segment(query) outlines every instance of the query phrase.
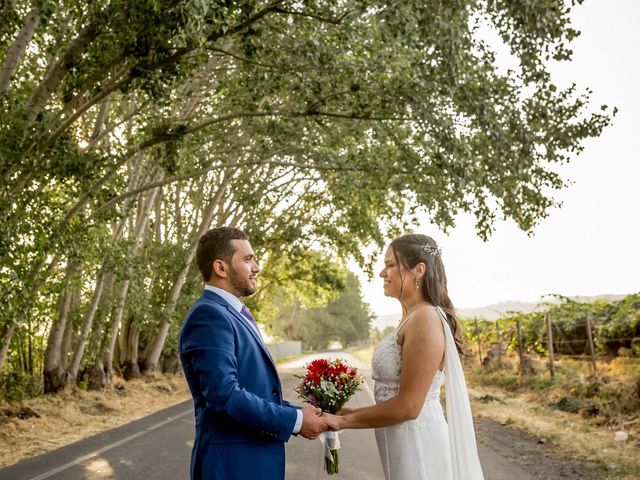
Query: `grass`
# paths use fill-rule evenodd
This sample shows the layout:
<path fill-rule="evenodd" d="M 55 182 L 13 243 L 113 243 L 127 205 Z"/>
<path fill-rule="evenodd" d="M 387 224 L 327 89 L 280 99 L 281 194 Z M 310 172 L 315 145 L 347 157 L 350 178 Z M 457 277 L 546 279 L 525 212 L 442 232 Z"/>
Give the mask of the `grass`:
<path fill-rule="evenodd" d="M 517 371 L 517 360 L 512 358 L 504 358 L 501 365 L 493 364 L 486 368 L 475 365 L 469 371 L 469 376 L 477 385 L 496 386 L 512 392 L 538 393 L 538 400 L 547 404 L 554 402 L 569 405 L 581 405 L 574 410 L 591 419 L 592 424 L 603 426 L 622 428 L 630 421 L 640 423 L 640 366 L 625 359 L 617 358 L 609 362 L 600 362 L 595 376 L 588 363 L 566 358 L 557 362 L 554 377 L 550 376 L 541 362 L 535 364 L 536 375 L 520 376 Z"/>
<path fill-rule="evenodd" d="M 637 440 L 632 438 L 624 443 L 614 440 L 613 429 L 591 424 L 579 415 L 558 410 L 540 402 L 536 395 L 510 392 L 498 387 L 478 386 L 472 385 L 469 389 L 474 415 L 490 418 L 504 424 L 510 425 L 539 438 L 544 438 L 553 442 L 560 456 L 566 456 L 594 461 L 609 468 L 609 479 L 628 480 L 640 478 L 640 453 Z"/>
<path fill-rule="evenodd" d="M 303 353 L 296 355 L 291 355 L 282 357 L 276 360 L 276 365 L 279 366 L 286 363 L 302 358 L 308 355 L 308 353 L 303 352 Z"/>
<path fill-rule="evenodd" d="M 354 356 L 359 360 L 368 365 L 371 365 L 371 361 L 373 353 L 374 347 L 372 346 L 360 346 L 356 347 L 353 347 L 346 350 Z"/>
<path fill-rule="evenodd" d="M 104 431 L 127 423 L 190 398 L 189 390 L 182 376 L 155 375 L 144 379 L 137 379 L 127 382 L 115 378 L 114 388 L 107 391 L 86 391 L 74 389 L 55 394 L 42 396 L 14 404 L 0 403 L 0 467 L 11 465 L 23 459 L 44 453 Z"/>
<path fill-rule="evenodd" d="M 552 441 L 559 456 L 579 458 L 597 462 L 604 466 L 611 480 L 637 480 L 640 476 L 640 414 L 636 403 L 640 398 L 635 386 L 640 374 L 640 365 L 627 359 L 619 358 L 605 364 L 598 364 L 598 376 L 593 378 L 587 363 L 574 360 L 563 360 L 558 363 L 555 379 L 545 373 L 543 364 L 537 364 L 538 375 L 520 377 L 514 359 L 505 358 L 501 367 L 494 364 L 488 368 L 466 365 L 465 369 L 474 415 L 486 417 L 522 430 L 536 437 Z M 374 347 L 356 347 L 348 351 L 362 361 L 370 364 Z M 583 416 L 585 400 L 598 405 L 600 409 L 597 416 Z M 629 440 L 622 442 L 614 440 L 615 430 L 624 430 L 630 433 Z M 558 403 L 562 406 L 576 405 L 578 413 L 572 413 L 558 409 Z"/>
<path fill-rule="evenodd" d="M 570 359 L 561 359 L 556 366 L 556 375 L 552 378 L 545 370 L 545 365 L 540 362 L 536 364 L 537 374 L 523 377 L 517 374 L 517 362 L 510 358 L 504 358 L 501 366 L 493 364 L 486 368 L 475 366 L 466 369 L 474 414 L 491 418 L 499 422 L 512 425 L 533 435 L 552 440 L 559 454 L 598 462 L 608 470 L 608 479 L 627 480 L 640 478 L 640 377 L 637 364 L 626 359 L 618 359 L 597 365 L 597 375 L 593 375 L 587 363 Z M 630 435 L 626 441 L 617 441 L 614 437 L 614 431 L 625 430 Z"/>

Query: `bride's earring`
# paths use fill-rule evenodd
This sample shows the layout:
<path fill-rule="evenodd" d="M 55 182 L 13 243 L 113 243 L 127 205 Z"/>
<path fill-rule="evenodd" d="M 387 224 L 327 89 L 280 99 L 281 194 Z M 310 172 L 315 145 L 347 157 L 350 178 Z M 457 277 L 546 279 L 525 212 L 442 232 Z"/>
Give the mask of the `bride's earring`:
<path fill-rule="evenodd" d="M 416 276 L 415 281 L 416 289 L 419 289 L 419 282 L 417 277 Z"/>

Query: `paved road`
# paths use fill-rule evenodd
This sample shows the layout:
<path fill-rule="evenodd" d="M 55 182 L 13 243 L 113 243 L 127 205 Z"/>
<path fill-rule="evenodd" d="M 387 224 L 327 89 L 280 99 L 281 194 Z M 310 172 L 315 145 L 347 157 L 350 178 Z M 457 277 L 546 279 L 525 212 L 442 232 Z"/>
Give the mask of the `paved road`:
<path fill-rule="evenodd" d="M 158 412 L 152 415 L 49 453 L 23 461 L 15 465 L 0 470 L 0 480 L 95 480 L 108 479 L 129 480 L 133 479 L 174 480 L 188 480 L 188 469 L 194 429 L 191 400 Z M 341 432 L 342 449 L 340 455 L 342 471 L 340 478 L 348 480 L 384 480 L 372 430 L 354 430 Z M 520 480 L 553 479 L 561 477 L 535 474 L 516 458 L 518 454 L 506 448 L 500 449 L 480 435 L 479 452 L 487 480 L 510 480 L 516 477 Z M 323 450 L 319 441 L 309 441 L 299 437 L 290 439 L 287 445 L 287 480 L 310 480 L 327 478 L 323 471 Z M 303 373 L 302 367 L 310 358 L 282 365 L 280 369 L 286 399 L 297 403 L 293 388 L 299 380 L 294 375 Z M 355 407 L 372 403 L 371 381 L 368 380 L 352 401 Z M 339 353 L 353 364 L 360 366 L 366 379 L 370 373 L 367 367 L 353 357 Z M 562 479 L 579 478 L 583 476 L 561 475 Z"/>
<path fill-rule="evenodd" d="M 189 400 L 144 418 L 49 453 L 23 461 L 15 465 L 0 470 L 0 480 L 86 480 L 121 479 L 188 480 L 189 457 L 193 441 L 194 426 L 192 404 Z M 383 478 L 372 431 L 351 431 L 340 434 L 343 447 L 341 454 L 341 464 L 345 472 L 350 472 L 342 478 L 358 480 Z M 309 480 L 326 478 L 323 469 L 323 449 L 319 441 L 309 441 L 297 436 L 287 443 L 287 480 Z M 303 373 L 302 367 L 309 359 L 285 365 L 280 369 L 286 400 L 298 403 L 293 389 L 299 380 L 294 375 Z M 368 385 L 353 398 L 355 406 L 365 405 L 372 402 Z M 350 362 L 359 362 L 354 357 L 348 357 Z"/>

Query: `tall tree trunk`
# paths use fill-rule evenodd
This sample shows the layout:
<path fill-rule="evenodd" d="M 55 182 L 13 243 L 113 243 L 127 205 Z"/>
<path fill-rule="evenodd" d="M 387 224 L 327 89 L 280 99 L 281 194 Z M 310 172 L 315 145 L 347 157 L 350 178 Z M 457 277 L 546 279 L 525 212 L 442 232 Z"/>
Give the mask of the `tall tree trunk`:
<path fill-rule="evenodd" d="M 76 382 L 79 369 L 84 353 L 85 347 L 99 303 L 105 283 L 105 272 L 99 271 L 91 301 L 85 313 L 84 319 L 80 336 L 71 363 L 67 369 L 67 384 L 72 386 Z"/>
<path fill-rule="evenodd" d="M 113 367 L 114 359 L 114 351 L 116 346 L 120 327 L 122 320 L 129 283 L 129 279 L 126 279 L 121 282 L 117 297 L 115 310 L 111 324 L 108 340 L 105 344 L 106 346 L 102 354 L 102 359 L 106 378 L 105 379 L 105 386 L 111 386 L 114 371 Z"/>
<path fill-rule="evenodd" d="M 40 20 L 39 12 L 37 8 L 33 8 L 29 13 L 26 18 L 23 26 L 11 45 L 6 55 L 5 60 L 0 70 L 0 94 L 8 90 L 12 76 L 18 66 L 19 62 L 34 34 Z"/>
<path fill-rule="evenodd" d="M 71 293 L 71 303 L 69 311 L 69 318 L 67 321 L 60 349 L 60 362 L 61 367 L 64 371 L 64 380 L 66 383 L 66 371 L 69 362 L 74 331 L 74 319 L 79 317 L 81 302 L 81 285 L 79 284 L 74 284 Z M 78 267 L 78 278 L 81 278 L 81 269 Z"/>
<path fill-rule="evenodd" d="M 66 279 L 66 284 L 58 303 L 58 317 L 52 326 L 48 338 L 45 356 L 44 377 L 44 393 L 51 393 L 56 392 L 65 387 L 65 369 L 66 365 L 63 366 L 63 358 L 67 352 L 63 350 L 63 343 L 73 299 L 74 291 L 71 285 L 73 281 L 77 276 L 79 271 L 78 266 L 76 261 L 70 260 L 67 266 Z"/>
<path fill-rule="evenodd" d="M 139 377 L 141 375 L 138 362 L 139 335 L 140 331 L 135 319 L 129 317 L 125 323 L 126 331 L 122 331 L 125 338 L 124 344 L 124 348 L 121 352 L 122 358 L 121 365 L 123 376 L 126 380 Z"/>
<path fill-rule="evenodd" d="M 106 336 L 108 340 L 103 343 L 100 353 L 97 357 L 91 370 L 90 385 L 91 389 L 100 389 L 112 384 L 113 368 L 113 355 L 120 325 L 124 313 L 126 298 L 130 282 L 129 278 L 125 278 L 120 284 L 118 291 L 116 307 Z M 161 193 L 161 186 L 150 191 L 140 199 L 135 228 L 132 233 L 133 247 L 130 254 L 137 255 L 142 245 L 152 211 L 157 199 Z M 134 331 L 134 340 L 136 344 L 136 356 L 135 361 L 137 370 L 137 352 L 138 334 Z M 160 172 L 157 177 L 160 181 L 164 176 L 164 172 Z M 117 227 L 116 234 L 120 234 L 123 230 Z M 139 168 L 134 177 L 139 178 Z M 126 366 L 127 370 L 131 370 L 131 366 Z"/>
<path fill-rule="evenodd" d="M 216 211 L 222 202 L 226 187 L 223 176 L 221 185 L 215 196 L 207 206 L 204 212 L 200 226 L 191 239 L 189 249 L 171 289 L 165 308 L 168 318 L 173 315 L 183 286 L 186 280 L 188 272 L 195 255 L 200 237 L 209 229 Z M 143 354 L 142 363 L 142 368 L 145 373 L 158 371 L 159 362 L 162 351 L 170 326 L 170 321 L 165 320 L 161 324 L 158 330 L 152 337 Z"/>
<path fill-rule="evenodd" d="M 108 339 L 105 339 L 105 334 L 108 335 L 111 322 L 105 326 L 105 321 L 111 308 L 111 293 L 115 279 L 115 274 L 109 271 L 105 276 L 105 283 L 94 322 L 92 338 L 88 352 L 95 353 L 95 359 L 93 365 L 89 368 L 88 377 L 88 388 L 95 390 L 102 389 L 106 383 L 106 378 L 105 367 L 103 361 L 103 352 Z"/>
<path fill-rule="evenodd" d="M 83 54 L 91 43 L 98 36 L 98 31 L 94 25 L 87 25 L 72 42 L 53 66 L 34 92 L 26 108 L 28 121 L 33 122 L 46 105 L 52 95 L 58 88 L 64 77 Z"/>
<path fill-rule="evenodd" d="M 117 295 L 116 304 L 111 320 L 103 338 L 102 346 L 93 366 L 91 371 L 89 387 L 92 389 L 101 389 L 112 386 L 114 370 L 113 365 L 115 348 L 118 341 L 130 280 L 125 278 L 119 286 Z M 122 369 L 130 372 L 132 368 L 131 366 L 134 362 L 136 367 L 132 376 L 139 376 L 139 371 L 137 365 L 137 355 L 138 333 L 131 337 L 135 342 L 135 358 L 123 357 L 121 363 L 127 364 Z M 125 353 L 129 346 L 129 338 L 122 343 Z M 125 333 L 128 335 L 131 329 L 126 325 L 128 331 Z"/>
<path fill-rule="evenodd" d="M 0 371 L 1 373 L 3 364 L 6 359 L 13 334 L 15 330 L 16 323 L 11 319 L 5 326 L 1 337 L 0 338 Z"/>
<path fill-rule="evenodd" d="M 104 127 L 109 107 L 111 97 L 110 95 L 102 101 L 100 105 L 100 109 L 95 122 L 93 131 L 89 140 L 89 144 L 97 139 Z"/>

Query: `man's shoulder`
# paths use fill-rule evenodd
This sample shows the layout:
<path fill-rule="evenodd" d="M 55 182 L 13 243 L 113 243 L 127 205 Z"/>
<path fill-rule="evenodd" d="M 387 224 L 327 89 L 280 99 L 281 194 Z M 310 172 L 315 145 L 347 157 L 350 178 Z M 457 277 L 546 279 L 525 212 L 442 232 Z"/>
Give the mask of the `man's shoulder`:
<path fill-rule="evenodd" d="M 186 317 L 186 321 L 193 317 L 206 316 L 223 316 L 227 317 L 230 313 L 226 305 L 213 299 L 207 297 L 203 295 L 193 304 Z"/>
<path fill-rule="evenodd" d="M 197 344 L 202 340 L 211 336 L 216 332 L 219 333 L 225 331 L 231 332 L 233 329 L 232 315 L 225 306 L 212 300 L 200 298 L 192 306 L 187 314 L 180 330 L 179 338 L 180 350 L 187 344 Z"/>

